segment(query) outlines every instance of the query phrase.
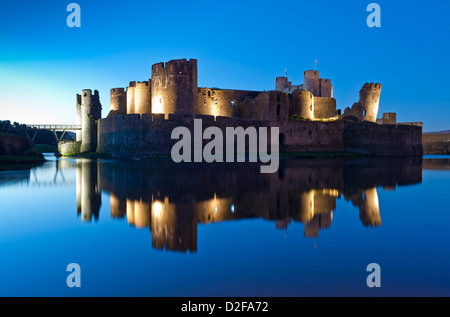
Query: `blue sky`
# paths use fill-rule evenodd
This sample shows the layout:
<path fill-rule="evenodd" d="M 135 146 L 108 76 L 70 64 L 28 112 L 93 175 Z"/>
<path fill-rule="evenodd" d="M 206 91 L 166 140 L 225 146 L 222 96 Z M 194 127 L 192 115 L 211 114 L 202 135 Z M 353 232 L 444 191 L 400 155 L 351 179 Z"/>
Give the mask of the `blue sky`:
<path fill-rule="evenodd" d="M 381 7 L 381 28 L 368 28 L 366 6 L 373 1 L 360 0 L 322 1 L 255 1 L 251 0 L 205 1 L 77 1 L 81 8 L 81 28 L 69 28 L 66 24 L 68 0 L 4 2 L 0 10 L 0 119 L 30 123 L 75 123 L 75 94 L 86 88 L 99 90 L 105 117 L 109 110 L 109 89 L 116 87 L 126 87 L 129 81 L 150 79 L 152 64 L 179 58 L 198 58 L 199 86 L 253 90 L 273 90 L 275 77 L 283 75 L 286 66 L 289 79 L 296 84 L 301 83 L 304 70 L 313 68 L 315 58 L 319 61 L 318 68 L 322 77 L 331 78 L 338 108 L 343 109 L 357 101 L 359 90 L 366 81 L 383 83 L 379 116 L 384 112 L 397 112 L 397 121 L 424 121 L 424 131 L 450 129 L 450 102 L 447 95 L 450 66 L 448 59 L 450 48 L 450 26 L 447 21 L 450 10 L 450 3 L 444 0 L 416 1 L 376 1 Z"/>

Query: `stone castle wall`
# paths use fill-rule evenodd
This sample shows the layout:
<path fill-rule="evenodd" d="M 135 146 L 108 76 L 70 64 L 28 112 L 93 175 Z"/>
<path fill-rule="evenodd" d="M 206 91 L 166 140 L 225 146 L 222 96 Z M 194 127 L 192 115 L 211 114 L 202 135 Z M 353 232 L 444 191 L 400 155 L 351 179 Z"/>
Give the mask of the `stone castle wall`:
<path fill-rule="evenodd" d="M 422 136 L 422 127 L 410 125 L 382 125 L 367 121 L 357 122 L 344 121 L 344 142 L 346 150 L 356 152 L 382 156 L 419 156 L 423 155 Z"/>
<path fill-rule="evenodd" d="M 314 97 L 314 118 L 319 119 L 325 119 L 329 118 L 336 117 L 338 114 L 336 110 L 336 99 L 329 97 Z"/>
<path fill-rule="evenodd" d="M 424 154 L 450 154 L 450 133 L 427 133 L 423 135 L 423 142 Z"/>

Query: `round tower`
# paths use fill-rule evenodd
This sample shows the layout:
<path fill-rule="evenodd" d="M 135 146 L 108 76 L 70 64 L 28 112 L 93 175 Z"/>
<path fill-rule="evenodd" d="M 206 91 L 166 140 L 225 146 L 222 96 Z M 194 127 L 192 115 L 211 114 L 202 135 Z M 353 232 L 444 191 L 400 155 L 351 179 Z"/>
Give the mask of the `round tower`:
<path fill-rule="evenodd" d="M 292 84 L 292 83 L 288 81 L 287 77 L 277 77 L 276 79 L 275 86 L 275 90 L 278 91 L 283 92 L 285 88 L 290 88 Z"/>
<path fill-rule="evenodd" d="M 168 118 L 168 114 L 172 113 L 193 115 L 197 97 L 197 59 L 192 59 L 188 60 L 184 59 L 174 60 L 164 63 L 160 63 L 152 65 L 151 91 L 152 103 L 152 113 L 164 113 L 166 118 Z"/>
<path fill-rule="evenodd" d="M 92 152 L 96 151 L 97 143 L 97 120 L 101 118 L 101 106 L 99 98 L 99 93 L 96 89 L 93 95 L 91 89 L 86 89 L 82 91 L 81 98 L 81 114 L 82 136 L 82 143 L 81 152 Z"/>
<path fill-rule="evenodd" d="M 151 83 L 150 81 L 147 81 L 143 82 L 137 82 L 135 88 L 135 106 L 134 113 L 142 114 L 145 113 L 151 113 Z"/>
<path fill-rule="evenodd" d="M 290 110 L 290 115 L 297 115 L 304 118 L 309 119 L 314 119 L 314 97 L 312 93 L 306 90 L 302 89 L 298 89 L 293 92 L 293 105 Z"/>
<path fill-rule="evenodd" d="M 360 92 L 360 96 L 359 103 L 364 111 L 363 116 L 363 120 L 372 122 L 376 122 L 378 111 L 380 98 L 381 90 L 382 85 L 377 83 L 376 84 L 372 83 L 365 83 Z"/>
<path fill-rule="evenodd" d="M 82 102 L 81 95 L 77 94 L 76 97 L 76 125 L 81 125 L 81 116 L 82 118 L 81 110 L 81 106 Z M 76 135 L 76 141 L 82 141 L 82 132 L 81 130 L 77 130 Z"/>
<path fill-rule="evenodd" d="M 127 94 L 124 88 L 114 88 L 110 90 L 110 110 L 113 111 L 117 111 L 121 114 L 126 114 L 127 112 Z"/>
<path fill-rule="evenodd" d="M 132 81 L 134 82 L 130 82 L 129 87 L 128 86 L 126 91 L 127 97 L 127 109 L 126 113 L 129 114 L 134 114 L 135 112 L 135 90 L 136 82 Z"/>
<path fill-rule="evenodd" d="M 303 87 L 304 89 L 309 91 L 315 96 L 320 96 L 320 85 L 319 72 L 320 71 L 308 70 L 304 72 L 304 83 Z"/>

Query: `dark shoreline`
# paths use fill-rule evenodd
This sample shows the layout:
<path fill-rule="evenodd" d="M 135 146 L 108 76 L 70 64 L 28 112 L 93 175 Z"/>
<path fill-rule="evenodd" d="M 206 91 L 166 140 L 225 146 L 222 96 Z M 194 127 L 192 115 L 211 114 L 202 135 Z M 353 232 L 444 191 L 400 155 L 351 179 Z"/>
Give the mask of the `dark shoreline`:
<path fill-rule="evenodd" d="M 39 166 L 43 164 L 47 161 L 42 155 L 30 156 L 25 155 L 19 156 L 10 156 L 0 155 L 0 171 L 19 170 L 24 170 Z"/>

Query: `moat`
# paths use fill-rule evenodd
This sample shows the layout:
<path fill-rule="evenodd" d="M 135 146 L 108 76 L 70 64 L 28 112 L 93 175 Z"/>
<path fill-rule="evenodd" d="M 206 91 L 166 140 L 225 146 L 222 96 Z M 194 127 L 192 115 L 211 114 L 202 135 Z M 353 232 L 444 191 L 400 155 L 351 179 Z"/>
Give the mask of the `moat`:
<path fill-rule="evenodd" d="M 0 296 L 270 296 L 367 296 L 450 295 L 450 277 L 447 273 L 450 262 L 450 221 L 448 189 L 450 185 L 450 156 L 438 156 L 386 158 L 344 158 L 281 160 L 278 172 L 273 174 L 260 174 L 260 165 L 247 163 L 179 164 L 168 162 L 72 159 L 47 156 L 48 162 L 30 170 L 0 172 L 0 247 L 2 258 L 0 265 Z M 78 263 L 81 268 L 81 288 L 68 288 L 66 284 L 68 263 Z M 368 263 L 378 263 L 381 268 L 381 288 L 369 288 L 366 284 Z"/>

